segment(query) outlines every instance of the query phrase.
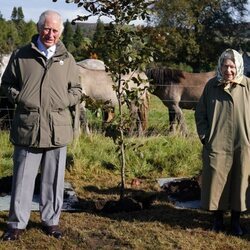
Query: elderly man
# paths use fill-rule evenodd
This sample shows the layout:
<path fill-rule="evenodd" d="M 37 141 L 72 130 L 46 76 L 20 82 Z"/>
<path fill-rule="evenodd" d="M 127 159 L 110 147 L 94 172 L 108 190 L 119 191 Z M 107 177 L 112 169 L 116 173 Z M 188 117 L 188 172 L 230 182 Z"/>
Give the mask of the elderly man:
<path fill-rule="evenodd" d="M 39 169 L 41 173 L 40 198 L 39 208 L 42 222 L 45 233 L 56 238 L 62 238 L 62 233 L 58 225 L 63 203 L 64 183 L 64 176 L 66 160 L 66 145 L 73 140 L 73 128 L 70 108 L 79 103 L 81 99 L 82 93 L 78 78 L 78 72 L 74 58 L 66 49 L 60 40 L 63 29 L 63 21 L 61 15 L 54 11 L 48 10 L 41 14 L 37 26 L 39 34 L 33 37 L 31 43 L 13 52 L 8 65 L 2 77 L 2 87 L 9 99 L 16 105 L 16 109 L 10 134 L 10 139 L 14 146 L 13 162 L 14 164 L 11 200 L 7 230 L 3 236 L 3 240 L 17 240 L 28 224 L 31 208 L 35 179 Z"/>

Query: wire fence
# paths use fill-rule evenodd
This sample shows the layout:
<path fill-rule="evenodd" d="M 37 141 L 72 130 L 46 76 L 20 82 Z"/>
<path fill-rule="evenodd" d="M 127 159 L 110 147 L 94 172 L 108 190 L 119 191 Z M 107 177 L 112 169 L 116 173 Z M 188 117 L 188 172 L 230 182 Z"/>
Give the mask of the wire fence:
<path fill-rule="evenodd" d="M 14 115 L 15 108 L 13 104 L 9 102 L 7 97 L 3 95 L 0 95 L 0 130 L 9 130 L 11 127 L 12 122 L 13 118 L 13 113 Z M 181 100 L 179 101 L 179 105 L 180 107 L 191 106 L 195 106 L 195 105 L 197 102 L 197 100 Z M 93 115 L 89 115 L 87 116 L 88 122 L 88 124 L 93 123 L 93 120 L 95 120 L 95 118 L 93 118 Z M 167 102 L 173 101 L 174 100 L 168 99 L 161 99 L 162 103 Z M 100 115 L 98 116 L 102 116 L 100 114 L 100 111 L 99 111 L 95 113 Z M 189 88 L 193 88 L 198 86 L 189 86 Z M 98 125 L 95 124 L 94 126 L 102 126 L 100 124 Z M 95 127 L 94 131 L 95 130 L 99 130 Z M 149 102 L 149 109 L 151 105 Z M 90 114 L 90 111 L 87 113 Z M 169 112 L 169 110 L 165 109 Z"/>
<path fill-rule="evenodd" d="M 0 96 L 0 130 L 6 130 L 10 129 L 13 117 L 13 116 L 15 109 L 14 105 L 9 102 L 7 97 L 5 96 Z"/>

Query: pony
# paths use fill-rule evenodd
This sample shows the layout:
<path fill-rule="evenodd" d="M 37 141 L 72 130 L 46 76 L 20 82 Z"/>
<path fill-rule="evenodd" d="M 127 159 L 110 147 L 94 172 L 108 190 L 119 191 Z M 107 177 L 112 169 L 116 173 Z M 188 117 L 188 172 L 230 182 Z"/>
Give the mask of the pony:
<path fill-rule="evenodd" d="M 76 63 L 79 67 L 80 79 L 84 95 L 93 102 L 101 103 L 103 108 L 102 109 L 103 115 L 102 117 L 103 121 L 103 125 L 109 123 L 113 120 L 114 116 L 114 110 L 118 103 L 118 99 L 117 94 L 114 88 L 116 83 L 112 80 L 111 75 L 105 70 L 105 66 L 103 61 L 96 59 L 87 59 Z M 136 130 L 137 135 L 142 135 L 147 128 L 148 117 L 149 97 L 149 93 L 147 89 L 149 86 L 146 74 L 142 72 L 131 72 L 122 76 L 122 81 L 125 81 L 128 85 L 128 90 L 138 90 L 138 95 L 139 105 L 133 101 L 127 103 L 129 108 L 130 114 L 131 125 L 129 129 L 129 134 L 133 134 Z M 133 81 L 134 77 L 138 79 L 139 78 L 143 80 L 143 83 L 138 84 Z M 89 130 L 84 123 L 85 129 Z M 86 114 L 84 117 L 86 123 Z"/>
<path fill-rule="evenodd" d="M 10 128 L 14 113 L 14 110 L 15 108 L 14 104 L 10 102 L 6 96 L 4 96 L 3 92 L 0 88 L 0 129 L 8 129 Z M 1 82 L 2 76 L 9 61 L 11 55 L 10 54 L 6 54 L 1 56 L 0 57 L 0 85 L 1 87 Z"/>
<path fill-rule="evenodd" d="M 169 131 L 173 133 L 178 131 L 182 134 L 186 136 L 188 131 L 185 120 L 183 114 L 182 109 L 195 109 L 198 101 L 201 95 L 205 85 L 209 79 L 215 76 L 215 71 L 200 73 L 190 73 L 183 71 L 175 69 L 170 69 L 165 67 L 159 68 L 150 68 L 146 70 L 146 74 L 149 80 L 150 86 L 152 86 L 152 94 L 156 95 L 163 103 L 168 109 L 169 113 Z"/>
<path fill-rule="evenodd" d="M 0 87 L 1 85 L 1 79 L 6 67 L 7 67 L 7 65 L 9 61 L 11 55 L 10 54 L 6 54 L 4 55 L 0 55 Z"/>
<path fill-rule="evenodd" d="M 245 51 L 244 51 L 242 55 L 244 64 L 244 75 L 247 75 L 245 76 L 250 77 L 250 53 Z"/>

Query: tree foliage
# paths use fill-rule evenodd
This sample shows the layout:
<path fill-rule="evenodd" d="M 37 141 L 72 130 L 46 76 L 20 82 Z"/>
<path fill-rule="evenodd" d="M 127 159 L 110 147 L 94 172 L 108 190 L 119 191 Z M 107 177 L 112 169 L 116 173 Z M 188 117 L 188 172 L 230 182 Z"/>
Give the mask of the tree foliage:
<path fill-rule="evenodd" d="M 26 44 L 31 41 L 33 35 L 37 33 L 37 29 L 36 24 L 32 21 L 28 21 L 30 22 L 24 22 L 21 29 L 22 34 L 20 38 L 20 44 L 22 45 Z"/>
<path fill-rule="evenodd" d="M 168 0 L 170 1 L 160 0 L 154 6 L 156 17 L 154 20 L 156 26 L 160 27 L 162 32 L 160 33 L 165 39 L 165 43 L 167 46 L 166 54 L 162 56 L 161 60 L 168 60 L 169 58 L 177 63 L 185 63 L 192 66 L 195 71 L 206 70 L 210 69 L 221 51 L 228 47 L 241 48 L 242 40 L 238 38 L 241 31 L 238 24 L 242 22 L 243 18 L 247 12 L 246 6 L 248 2 L 247 0 L 242 0 L 238 1 L 232 0 L 224 0 L 220 1 L 214 0 Z M 169 56 L 168 54 L 169 50 L 173 51 Z"/>
<path fill-rule="evenodd" d="M 92 47 L 92 53 L 95 53 L 97 57 L 98 58 L 106 61 L 108 57 L 108 54 L 106 53 L 105 46 L 105 40 L 104 42 L 105 34 L 106 32 L 104 23 L 98 17 L 97 23 L 96 30 L 93 36 Z"/>
<path fill-rule="evenodd" d="M 72 51 L 73 56 L 75 57 L 76 61 L 80 61 L 82 60 L 90 57 L 90 49 L 92 41 L 87 37 L 84 36 L 84 30 L 79 26 L 81 25 L 77 25 L 73 37 L 73 43 L 75 48 L 74 51 Z"/>
<path fill-rule="evenodd" d="M 7 21 L 3 18 L 0 18 L 0 31 L 1 29 L 0 38 L 0 55 L 9 53 L 18 47 L 22 46 L 30 42 L 32 36 L 37 32 L 36 28 L 36 24 L 32 21 L 30 21 L 26 23 L 24 20 L 24 15 L 21 7 L 14 7 L 12 11 L 11 18 L 12 19 Z"/>
<path fill-rule="evenodd" d="M 74 32 L 71 24 L 68 19 L 67 19 L 64 25 L 63 37 L 62 40 L 64 44 L 69 51 L 74 51 Z"/>
<path fill-rule="evenodd" d="M 94 0 L 66 0 L 67 3 L 75 3 L 78 7 L 83 8 L 87 11 L 87 14 L 79 16 L 72 21 L 86 21 L 89 17 L 94 16 L 102 17 L 103 16 L 108 17 L 114 22 L 118 24 L 128 24 L 132 21 L 138 19 L 150 19 L 149 14 L 150 11 L 149 6 L 155 1 L 149 0 L 126 0 L 122 1 L 118 0 L 113 1 L 109 0 L 100 0 L 102 1 Z M 58 0 L 52 0 L 55 2 Z"/>
<path fill-rule="evenodd" d="M 126 144 L 124 138 L 124 131 L 129 121 L 124 115 L 122 107 L 122 103 L 128 103 L 135 101 L 137 95 L 136 91 L 128 89 L 128 82 L 122 80 L 122 75 L 127 73 L 141 69 L 145 69 L 146 65 L 151 61 L 153 52 L 147 42 L 148 40 L 145 36 L 145 34 L 140 32 L 131 25 L 131 22 L 139 18 L 144 20 L 149 19 L 150 9 L 149 7 L 154 1 L 142 0 L 117 0 L 113 1 L 107 0 L 98 1 L 92 0 L 66 0 L 66 2 L 70 3 L 72 2 L 85 9 L 87 15 L 79 16 L 72 22 L 89 20 L 87 19 L 91 16 L 96 16 L 100 17 L 104 16 L 110 18 L 110 22 L 104 27 L 105 32 L 101 34 L 96 33 L 96 39 L 98 36 L 99 42 L 102 40 L 103 49 L 108 57 L 104 58 L 107 71 L 110 73 L 115 83 L 113 87 L 115 90 L 117 95 L 119 106 L 119 115 L 116 124 L 112 125 L 115 130 L 113 138 L 117 146 L 117 151 L 119 155 L 121 164 L 121 194 L 120 198 L 122 199 L 124 195 L 125 179 L 125 169 L 126 163 L 125 152 Z M 131 79 L 140 85 L 141 79 Z"/>

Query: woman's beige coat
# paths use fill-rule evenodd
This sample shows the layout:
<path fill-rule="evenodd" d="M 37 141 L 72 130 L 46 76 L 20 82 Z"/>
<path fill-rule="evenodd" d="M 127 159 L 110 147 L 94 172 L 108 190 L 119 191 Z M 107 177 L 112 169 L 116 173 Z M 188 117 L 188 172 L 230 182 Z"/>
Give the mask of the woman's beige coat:
<path fill-rule="evenodd" d="M 204 91 L 197 106 L 195 114 L 196 123 L 198 135 L 204 144 L 203 151 L 202 189 L 201 201 L 203 209 L 214 210 L 224 210 L 231 209 L 237 211 L 243 211 L 250 207 L 250 114 L 250 79 L 243 76 L 242 82 L 238 84 L 231 90 L 225 90 L 216 77 L 210 80 L 205 87 Z"/>

